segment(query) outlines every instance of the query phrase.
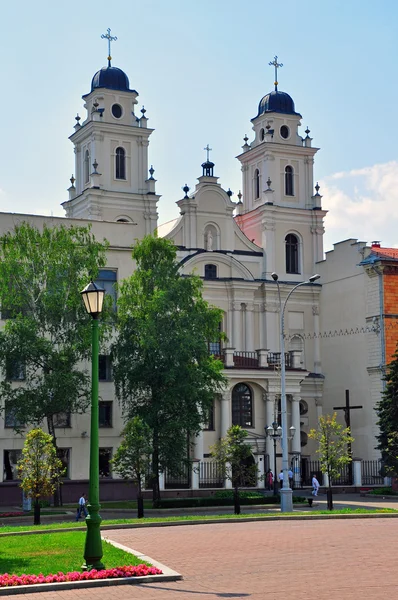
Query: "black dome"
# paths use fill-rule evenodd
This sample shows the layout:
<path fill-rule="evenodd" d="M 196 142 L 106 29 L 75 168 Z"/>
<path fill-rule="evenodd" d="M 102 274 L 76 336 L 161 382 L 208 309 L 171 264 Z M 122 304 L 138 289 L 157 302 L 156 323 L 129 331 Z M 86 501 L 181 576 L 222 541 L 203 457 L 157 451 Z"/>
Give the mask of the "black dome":
<path fill-rule="evenodd" d="M 91 85 L 91 92 L 98 88 L 105 88 L 114 90 L 125 91 L 130 91 L 129 86 L 129 80 L 126 74 L 120 69 L 116 67 L 108 66 L 109 67 L 104 67 L 96 73 L 93 77 Z"/>
<path fill-rule="evenodd" d="M 295 111 L 295 107 L 293 99 L 287 93 L 276 90 L 274 90 L 262 98 L 259 104 L 257 117 L 267 112 L 276 112 L 286 114 L 290 114 L 299 115 Z"/>

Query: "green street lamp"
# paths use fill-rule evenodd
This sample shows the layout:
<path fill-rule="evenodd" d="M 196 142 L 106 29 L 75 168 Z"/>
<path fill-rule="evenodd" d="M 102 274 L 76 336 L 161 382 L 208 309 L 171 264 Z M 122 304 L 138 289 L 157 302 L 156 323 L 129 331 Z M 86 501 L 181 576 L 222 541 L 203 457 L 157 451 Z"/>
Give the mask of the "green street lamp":
<path fill-rule="evenodd" d="M 92 388 L 91 411 L 90 446 L 89 492 L 88 503 L 88 515 L 86 519 L 87 529 L 84 552 L 85 561 L 82 568 L 86 570 L 95 569 L 99 570 L 105 568 L 101 560 L 103 555 L 100 528 L 101 518 L 99 512 L 100 507 L 99 500 L 99 408 L 98 395 L 99 373 L 99 345 L 98 318 L 102 310 L 105 290 L 101 288 L 91 281 L 81 292 L 85 308 L 92 318 Z"/>

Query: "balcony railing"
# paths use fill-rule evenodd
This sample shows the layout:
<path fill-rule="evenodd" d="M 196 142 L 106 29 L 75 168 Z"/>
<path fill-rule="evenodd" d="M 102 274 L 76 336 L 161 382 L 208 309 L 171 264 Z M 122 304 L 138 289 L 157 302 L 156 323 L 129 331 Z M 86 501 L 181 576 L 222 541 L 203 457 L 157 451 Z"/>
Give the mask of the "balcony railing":
<path fill-rule="evenodd" d="M 267 350 L 245 351 L 237 351 L 232 348 L 226 348 L 221 351 L 220 358 L 223 361 L 226 368 L 256 369 L 260 368 L 277 369 L 281 366 L 281 352 L 270 352 Z M 285 353 L 285 365 L 286 369 L 302 369 L 301 360 L 301 352 L 297 351 L 290 351 Z"/>

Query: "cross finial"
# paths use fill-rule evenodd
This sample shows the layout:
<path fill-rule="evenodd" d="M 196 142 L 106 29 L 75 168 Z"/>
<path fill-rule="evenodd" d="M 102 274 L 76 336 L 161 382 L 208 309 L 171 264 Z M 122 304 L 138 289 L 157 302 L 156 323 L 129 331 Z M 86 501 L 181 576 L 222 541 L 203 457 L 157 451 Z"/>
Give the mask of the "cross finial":
<path fill-rule="evenodd" d="M 111 30 L 109 27 L 107 30 L 107 34 L 103 34 L 101 35 L 101 39 L 107 39 L 108 41 L 108 66 L 111 66 L 111 41 L 116 41 L 117 39 L 117 37 L 115 36 L 111 36 Z"/>
<path fill-rule="evenodd" d="M 209 147 L 209 144 L 207 144 L 207 146 L 203 149 L 207 151 L 207 162 L 209 162 L 209 152 L 213 150 Z"/>
<path fill-rule="evenodd" d="M 283 65 L 282 63 L 278 63 L 278 56 L 274 56 L 274 60 L 270 62 L 269 61 L 269 66 L 274 66 L 275 70 L 275 79 L 274 83 L 275 87 L 275 91 L 277 91 L 278 82 L 277 79 L 277 69 L 281 67 L 283 67 Z"/>

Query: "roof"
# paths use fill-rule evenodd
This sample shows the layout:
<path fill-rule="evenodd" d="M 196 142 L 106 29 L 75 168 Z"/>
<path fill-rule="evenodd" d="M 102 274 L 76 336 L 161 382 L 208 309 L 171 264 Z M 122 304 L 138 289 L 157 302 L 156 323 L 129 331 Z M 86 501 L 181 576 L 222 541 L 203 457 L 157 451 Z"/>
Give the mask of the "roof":
<path fill-rule="evenodd" d="M 390 262 L 393 261 L 398 261 L 398 248 L 383 248 L 377 245 L 372 245 L 370 253 L 360 264 L 362 265 L 369 264 L 385 260 Z"/>

